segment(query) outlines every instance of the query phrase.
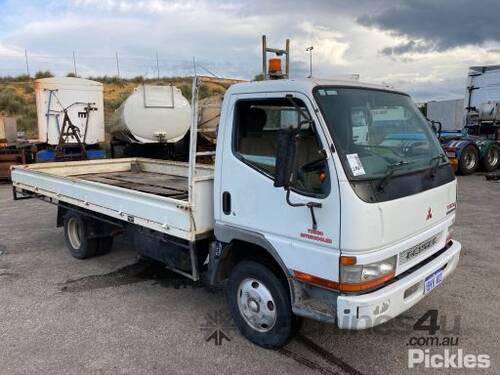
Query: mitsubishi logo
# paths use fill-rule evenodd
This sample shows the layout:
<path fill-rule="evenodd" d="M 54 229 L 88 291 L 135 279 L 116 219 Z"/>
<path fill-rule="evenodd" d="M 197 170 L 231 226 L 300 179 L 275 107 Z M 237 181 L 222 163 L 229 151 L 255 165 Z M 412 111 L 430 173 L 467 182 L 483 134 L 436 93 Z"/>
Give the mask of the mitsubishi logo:
<path fill-rule="evenodd" d="M 432 210 L 430 206 L 427 211 L 426 221 L 430 220 L 431 218 L 432 220 Z"/>

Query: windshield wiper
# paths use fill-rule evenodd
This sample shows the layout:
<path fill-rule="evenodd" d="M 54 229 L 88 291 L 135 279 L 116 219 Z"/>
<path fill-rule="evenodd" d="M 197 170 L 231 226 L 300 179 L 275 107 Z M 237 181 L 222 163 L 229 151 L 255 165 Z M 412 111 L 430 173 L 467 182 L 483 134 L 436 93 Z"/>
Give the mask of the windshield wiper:
<path fill-rule="evenodd" d="M 379 191 L 383 191 L 388 182 L 392 177 L 395 171 L 396 170 L 400 168 L 409 164 L 414 163 L 414 162 L 407 161 L 403 160 L 398 161 L 398 162 L 391 164 L 388 165 L 384 176 L 377 187 Z"/>
<path fill-rule="evenodd" d="M 429 164 L 431 165 L 430 170 L 430 177 L 432 180 L 435 176 L 438 168 L 440 164 L 440 162 L 445 160 L 445 156 L 444 154 L 440 154 L 430 159 Z"/>

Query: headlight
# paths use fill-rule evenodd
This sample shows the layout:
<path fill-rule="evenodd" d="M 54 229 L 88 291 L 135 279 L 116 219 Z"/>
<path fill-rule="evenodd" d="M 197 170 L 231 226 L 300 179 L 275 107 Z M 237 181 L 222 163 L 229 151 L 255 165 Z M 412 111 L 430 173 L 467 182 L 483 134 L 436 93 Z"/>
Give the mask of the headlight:
<path fill-rule="evenodd" d="M 392 257 L 378 262 L 362 265 L 352 264 L 355 263 L 354 257 L 341 257 L 340 272 L 340 290 L 348 292 L 358 292 L 373 288 L 386 282 L 394 277 L 397 257 L 397 255 Z M 349 259 L 349 261 L 345 261 L 345 259 Z"/>

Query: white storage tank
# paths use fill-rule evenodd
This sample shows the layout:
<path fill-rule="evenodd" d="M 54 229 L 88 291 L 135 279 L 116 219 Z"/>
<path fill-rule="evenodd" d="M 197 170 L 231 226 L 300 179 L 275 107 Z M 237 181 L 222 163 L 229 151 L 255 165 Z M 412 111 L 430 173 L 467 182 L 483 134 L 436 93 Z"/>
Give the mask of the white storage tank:
<path fill-rule="evenodd" d="M 157 143 L 164 142 L 173 143 L 182 139 L 189 129 L 191 121 L 191 107 L 189 102 L 177 87 L 173 86 L 139 85 L 115 112 L 111 129 L 114 138 L 127 142 L 138 143 Z"/>
<path fill-rule="evenodd" d="M 64 117 L 63 109 L 67 108 L 68 114 L 71 121 L 80 131 L 80 140 L 85 144 L 91 145 L 105 141 L 103 94 L 103 83 L 85 79 L 70 77 L 55 77 L 35 80 L 35 89 L 38 125 L 38 138 L 40 142 L 52 145 L 57 145 L 59 141 L 59 135 Z M 68 139 L 69 144 L 76 141 L 73 136 Z"/>

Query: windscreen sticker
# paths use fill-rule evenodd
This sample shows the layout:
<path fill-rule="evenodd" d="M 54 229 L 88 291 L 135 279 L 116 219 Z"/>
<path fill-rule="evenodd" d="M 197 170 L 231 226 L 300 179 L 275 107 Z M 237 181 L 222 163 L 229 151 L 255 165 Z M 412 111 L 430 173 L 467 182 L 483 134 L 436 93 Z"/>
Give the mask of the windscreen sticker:
<path fill-rule="evenodd" d="M 347 159 L 352 172 L 354 176 L 358 176 L 366 174 L 360 159 L 357 153 L 353 153 L 355 154 L 347 154 Z"/>

